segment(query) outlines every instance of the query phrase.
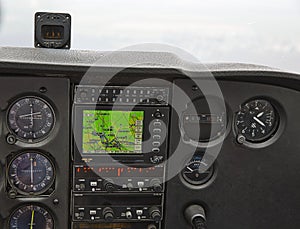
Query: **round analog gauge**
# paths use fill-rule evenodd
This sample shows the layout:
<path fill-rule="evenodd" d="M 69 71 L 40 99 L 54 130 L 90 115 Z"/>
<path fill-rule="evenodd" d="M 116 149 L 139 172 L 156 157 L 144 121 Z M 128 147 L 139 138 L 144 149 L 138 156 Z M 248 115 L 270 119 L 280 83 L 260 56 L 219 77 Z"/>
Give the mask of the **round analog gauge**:
<path fill-rule="evenodd" d="M 55 116 L 52 108 L 47 102 L 40 98 L 34 97 L 25 97 L 15 102 L 10 108 L 8 114 L 8 127 L 19 140 L 29 143 L 37 142 L 45 138 L 50 132 L 53 129 L 55 121 Z"/>
<path fill-rule="evenodd" d="M 188 183 L 195 186 L 199 186 L 204 184 L 209 181 L 213 174 L 214 170 L 214 166 L 210 166 L 202 158 L 202 156 L 194 156 L 190 162 L 186 164 L 186 165 L 181 174 L 182 174 L 183 179 Z"/>
<path fill-rule="evenodd" d="M 238 134 L 244 136 L 245 140 L 251 142 L 262 142 L 267 140 L 276 132 L 279 121 L 279 116 L 275 109 L 269 101 L 261 99 L 256 99 L 258 100 L 253 100 L 248 102 L 241 106 L 240 111 L 237 113 L 235 123 Z"/>
<path fill-rule="evenodd" d="M 45 209 L 39 206 L 35 205 L 27 205 L 17 209 L 10 217 L 9 226 L 10 229 L 54 229 L 54 220 L 51 214 Z"/>
<path fill-rule="evenodd" d="M 19 155 L 15 158 L 12 161 L 9 165 L 8 172 L 8 179 L 9 183 L 12 187 L 16 189 L 22 194 L 37 194 L 42 193 L 49 189 L 49 187 L 53 184 L 55 175 L 54 174 L 54 168 L 53 164 L 50 159 L 37 152 L 26 152 Z"/>
<path fill-rule="evenodd" d="M 183 112 L 182 119 L 182 126 L 186 139 L 189 139 L 195 142 L 207 142 L 215 140 L 224 135 L 226 131 L 227 123 L 227 119 L 226 108 L 224 104 L 219 99 L 213 98 L 200 98 L 195 100 L 191 103 L 187 105 L 187 109 Z M 208 104 L 209 101 L 210 107 Z"/>

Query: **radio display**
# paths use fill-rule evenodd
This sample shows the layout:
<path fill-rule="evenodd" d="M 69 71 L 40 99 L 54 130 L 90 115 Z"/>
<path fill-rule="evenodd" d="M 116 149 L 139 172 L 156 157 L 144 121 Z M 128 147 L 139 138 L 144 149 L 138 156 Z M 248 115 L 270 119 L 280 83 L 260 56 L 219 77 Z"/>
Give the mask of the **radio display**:
<path fill-rule="evenodd" d="M 82 153 L 85 154 L 142 154 L 143 129 L 144 111 L 131 111 L 109 110 L 83 110 L 82 146 Z"/>

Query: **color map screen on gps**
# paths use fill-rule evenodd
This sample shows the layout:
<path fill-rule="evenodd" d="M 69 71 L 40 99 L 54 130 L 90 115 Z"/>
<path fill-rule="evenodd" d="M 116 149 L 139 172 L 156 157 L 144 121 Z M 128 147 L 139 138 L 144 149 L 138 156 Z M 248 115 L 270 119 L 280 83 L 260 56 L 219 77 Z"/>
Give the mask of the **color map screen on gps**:
<path fill-rule="evenodd" d="M 85 154 L 142 154 L 142 144 L 144 111 L 127 111 L 105 110 L 83 110 L 83 118 L 82 153 Z"/>

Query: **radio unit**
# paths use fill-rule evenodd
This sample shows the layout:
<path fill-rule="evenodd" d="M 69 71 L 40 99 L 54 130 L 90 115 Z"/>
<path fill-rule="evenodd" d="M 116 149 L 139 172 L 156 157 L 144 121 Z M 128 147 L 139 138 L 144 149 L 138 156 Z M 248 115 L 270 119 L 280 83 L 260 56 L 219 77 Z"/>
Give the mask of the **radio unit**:
<path fill-rule="evenodd" d="M 165 170 L 163 165 L 158 165 L 151 167 L 139 167 L 135 165 L 121 166 L 122 165 L 117 166 L 113 164 L 111 165 L 98 165 L 92 166 L 76 165 L 73 172 L 74 176 L 73 187 L 74 192 L 79 192 L 83 193 L 88 192 L 104 192 L 108 193 L 117 192 L 163 192 L 164 186 L 164 174 Z"/>
<path fill-rule="evenodd" d="M 165 166 L 164 161 L 167 157 L 169 115 L 170 111 L 169 102 L 169 89 L 158 87 L 109 87 L 87 86 L 76 86 L 75 91 L 75 103 L 73 112 L 74 150 L 72 202 L 72 228 L 101 228 L 138 229 L 142 228 L 153 229 L 160 229 L 163 216 Z"/>
<path fill-rule="evenodd" d="M 113 229 L 111 228 L 120 229 L 159 229 L 160 227 L 160 223 L 152 222 L 142 222 L 134 223 L 124 222 L 122 223 L 73 223 L 72 226 L 73 229 Z"/>
<path fill-rule="evenodd" d="M 158 222 L 162 221 L 163 217 L 163 210 L 162 205 L 163 199 L 163 195 L 135 195 L 133 199 L 126 195 L 92 195 L 73 194 L 73 221 L 94 222 Z"/>

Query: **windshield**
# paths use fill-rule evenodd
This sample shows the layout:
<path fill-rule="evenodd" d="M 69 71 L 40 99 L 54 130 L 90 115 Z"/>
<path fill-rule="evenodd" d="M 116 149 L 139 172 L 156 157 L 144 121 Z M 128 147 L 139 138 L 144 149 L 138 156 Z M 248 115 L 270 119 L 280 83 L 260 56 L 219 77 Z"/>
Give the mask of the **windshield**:
<path fill-rule="evenodd" d="M 35 12 L 63 12 L 72 14 L 72 49 L 85 49 L 107 51 L 113 51 L 129 46 L 142 43 L 160 43 L 172 45 L 183 49 L 194 55 L 202 62 L 238 62 L 260 64 L 291 71 L 300 72 L 300 4 L 299 0 L 254 0 L 250 1 L 232 0 L 211 0 L 207 1 L 191 0 L 154 0 L 150 1 L 132 0 L 112 0 L 108 1 L 98 0 L 70 0 L 66 1 L 56 0 L 47 1 L 43 0 L 0 0 L 1 10 L 0 39 L 0 46 L 33 47 L 34 16 Z"/>

